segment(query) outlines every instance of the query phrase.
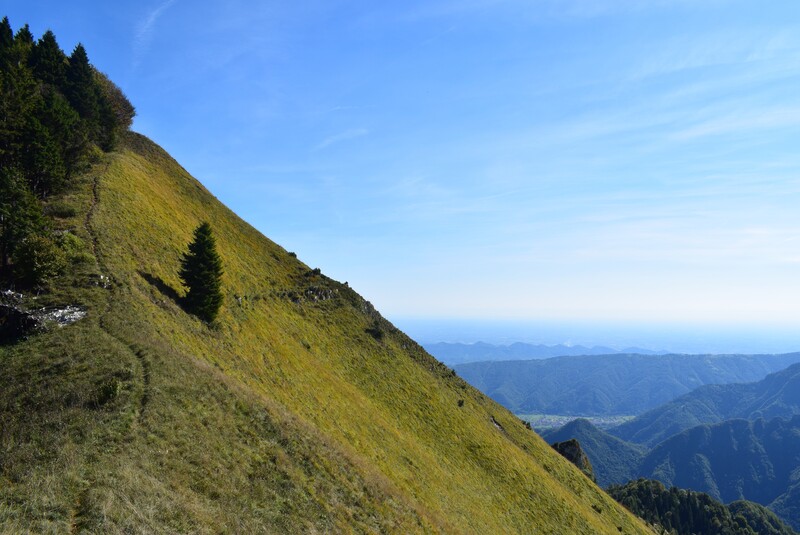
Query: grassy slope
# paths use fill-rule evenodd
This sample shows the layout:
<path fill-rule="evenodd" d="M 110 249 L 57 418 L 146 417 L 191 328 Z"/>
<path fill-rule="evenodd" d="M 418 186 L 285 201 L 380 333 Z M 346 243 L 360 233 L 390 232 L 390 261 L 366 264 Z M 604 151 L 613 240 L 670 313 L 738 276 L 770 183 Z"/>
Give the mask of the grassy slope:
<path fill-rule="evenodd" d="M 127 148 L 111 156 L 69 201 L 78 208 L 78 216 L 61 221 L 94 248 L 99 263 L 78 268 L 51 300 L 83 303 L 91 312 L 86 320 L 0 351 L 3 373 L 0 380 L 0 526 L 6 531 L 250 531 L 458 532 L 637 533 L 647 530 L 509 413 L 467 385 L 384 320 L 349 288 L 313 272 L 226 209 L 159 148 L 140 136 L 131 135 Z M 212 330 L 184 312 L 174 302 L 179 257 L 201 219 L 211 222 L 225 267 L 226 301 L 217 327 Z M 95 271 L 112 276 L 112 287 L 105 290 L 87 283 Z"/>

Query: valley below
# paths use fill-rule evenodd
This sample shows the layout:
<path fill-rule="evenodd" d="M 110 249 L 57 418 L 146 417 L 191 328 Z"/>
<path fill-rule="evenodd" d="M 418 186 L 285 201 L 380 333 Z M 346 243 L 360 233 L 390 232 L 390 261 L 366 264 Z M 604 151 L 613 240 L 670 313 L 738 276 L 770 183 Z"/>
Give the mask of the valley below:
<path fill-rule="evenodd" d="M 537 432 L 541 432 L 561 427 L 576 419 L 585 419 L 599 429 L 607 429 L 624 423 L 634 418 L 636 416 L 628 415 L 610 415 L 602 416 L 572 415 L 532 414 L 517 414 L 516 416 L 530 424 Z"/>

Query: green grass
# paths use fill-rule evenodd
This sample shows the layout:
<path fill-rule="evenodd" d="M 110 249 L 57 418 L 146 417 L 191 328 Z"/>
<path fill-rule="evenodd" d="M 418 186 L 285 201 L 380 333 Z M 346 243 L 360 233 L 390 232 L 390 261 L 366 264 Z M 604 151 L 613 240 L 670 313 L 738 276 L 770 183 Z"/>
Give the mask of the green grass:
<path fill-rule="evenodd" d="M 247 532 L 640 533 L 648 530 L 508 412 L 469 386 L 386 321 L 352 289 L 315 272 L 231 213 L 159 148 L 140 136 L 131 135 L 125 148 L 107 157 L 69 198 L 60 199 L 58 224 L 79 236 L 96 263 L 79 262 L 41 301 L 82 304 L 90 309 L 88 319 L 0 350 L 0 426 L 0 525 L 6 532 Z M 211 328 L 184 312 L 174 298 L 183 293 L 177 276 L 179 259 L 198 222 L 211 222 L 223 262 L 225 302 L 217 322 Z M 93 284 L 101 274 L 114 281 L 107 290 Z"/>

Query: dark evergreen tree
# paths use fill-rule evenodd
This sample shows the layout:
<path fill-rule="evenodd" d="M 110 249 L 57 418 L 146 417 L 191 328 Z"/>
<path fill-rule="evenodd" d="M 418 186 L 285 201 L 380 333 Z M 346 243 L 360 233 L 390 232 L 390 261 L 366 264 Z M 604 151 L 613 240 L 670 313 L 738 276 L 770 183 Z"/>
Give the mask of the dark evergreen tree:
<path fill-rule="evenodd" d="M 48 30 L 33 47 L 30 53 L 29 59 L 29 63 L 34 74 L 39 80 L 52 85 L 63 91 L 66 85 L 67 65 L 67 59 L 57 42 L 54 33 Z"/>
<path fill-rule="evenodd" d="M 12 258 L 16 256 L 17 251 L 26 238 L 43 230 L 44 224 L 41 207 L 34 196 L 30 191 L 25 180 L 19 172 L 12 168 L 6 167 L 0 167 L 0 274 L 7 277 Z"/>
<path fill-rule="evenodd" d="M 15 43 L 22 45 L 26 47 L 31 47 L 34 42 L 34 38 L 32 33 L 29 28 L 29 24 L 25 24 L 22 28 L 19 29 L 15 36 Z"/>
<path fill-rule="evenodd" d="M 89 62 L 84 46 L 78 43 L 69 59 L 69 64 L 66 74 L 67 86 L 65 92 L 72 106 L 90 127 L 90 135 L 96 139 L 96 132 L 91 132 L 98 130 L 99 122 L 99 91 L 94 78 L 93 69 Z"/>
<path fill-rule="evenodd" d="M 23 138 L 23 149 L 20 160 L 22 167 L 31 189 L 38 195 L 43 198 L 55 191 L 62 189 L 66 183 L 67 171 L 61 153 L 61 149 L 53 135 L 39 120 L 36 116 L 29 116 Z"/>
<path fill-rule="evenodd" d="M 13 32 L 9 22 L 8 17 L 4 17 L 0 23 L 0 68 L 6 69 L 11 57 L 14 43 Z"/>
<path fill-rule="evenodd" d="M 18 30 L 14 37 L 14 43 L 12 48 L 11 59 L 12 64 L 20 67 L 24 66 L 27 67 L 29 56 L 34 44 L 34 39 L 32 34 L 29 29 L 27 24 Z"/>
<path fill-rule="evenodd" d="M 186 309 L 208 323 L 216 318 L 223 299 L 221 288 L 222 265 L 221 260 L 216 250 L 216 245 L 210 225 L 204 221 L 194 232 L 194 237 L 188 248 L 188 252 L 184 254 L 181 260 L 181 269 L 179 275 L 188 291 L 184 299 Z"/>
<path fill-rule="evenodd" d="M 36 111 L 37 118 L 49 131 L 59 150 L 59 154 L 66 172 L 65 179 L 69 179 L 75 172 L 81 169 L 87 148 L 87 137 L 79 115 L 70 105 L 64 96 L 52 88 L 42 91 L 41 105 Z"/>
<path fill-rule="evenodd" d="M 38 95 L 36 88 L 36 83 L 29 70 L 25 66 L 13 65 L 0 71 L 0 166 L 7 167 L 18 165 L 24 147 L 23 138 L 27 123 L 37 103 Z"/>

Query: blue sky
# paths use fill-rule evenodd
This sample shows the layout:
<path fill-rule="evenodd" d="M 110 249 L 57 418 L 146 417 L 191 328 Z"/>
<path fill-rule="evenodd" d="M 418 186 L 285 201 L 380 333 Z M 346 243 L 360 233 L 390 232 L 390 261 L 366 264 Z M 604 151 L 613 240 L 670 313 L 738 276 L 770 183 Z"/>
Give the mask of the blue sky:
<path fill-rule="evenodd" d="M 450 318 L 587 321 L 800 326 L 800 3 L 794 1 L 522 0 L 431 0 L 418 2 L 185 0 L 122 2 L 4 0 L 3 7 L 15 29 L 27 21 L 37 37 L 51 27 L 66 50 L 83 41 L 94 64 L 117 81 L 138 109 L 134 128 L 158 142 L 223 201 L 262 232 L 334 278 L 350 283 L 390 318 Z"/>

